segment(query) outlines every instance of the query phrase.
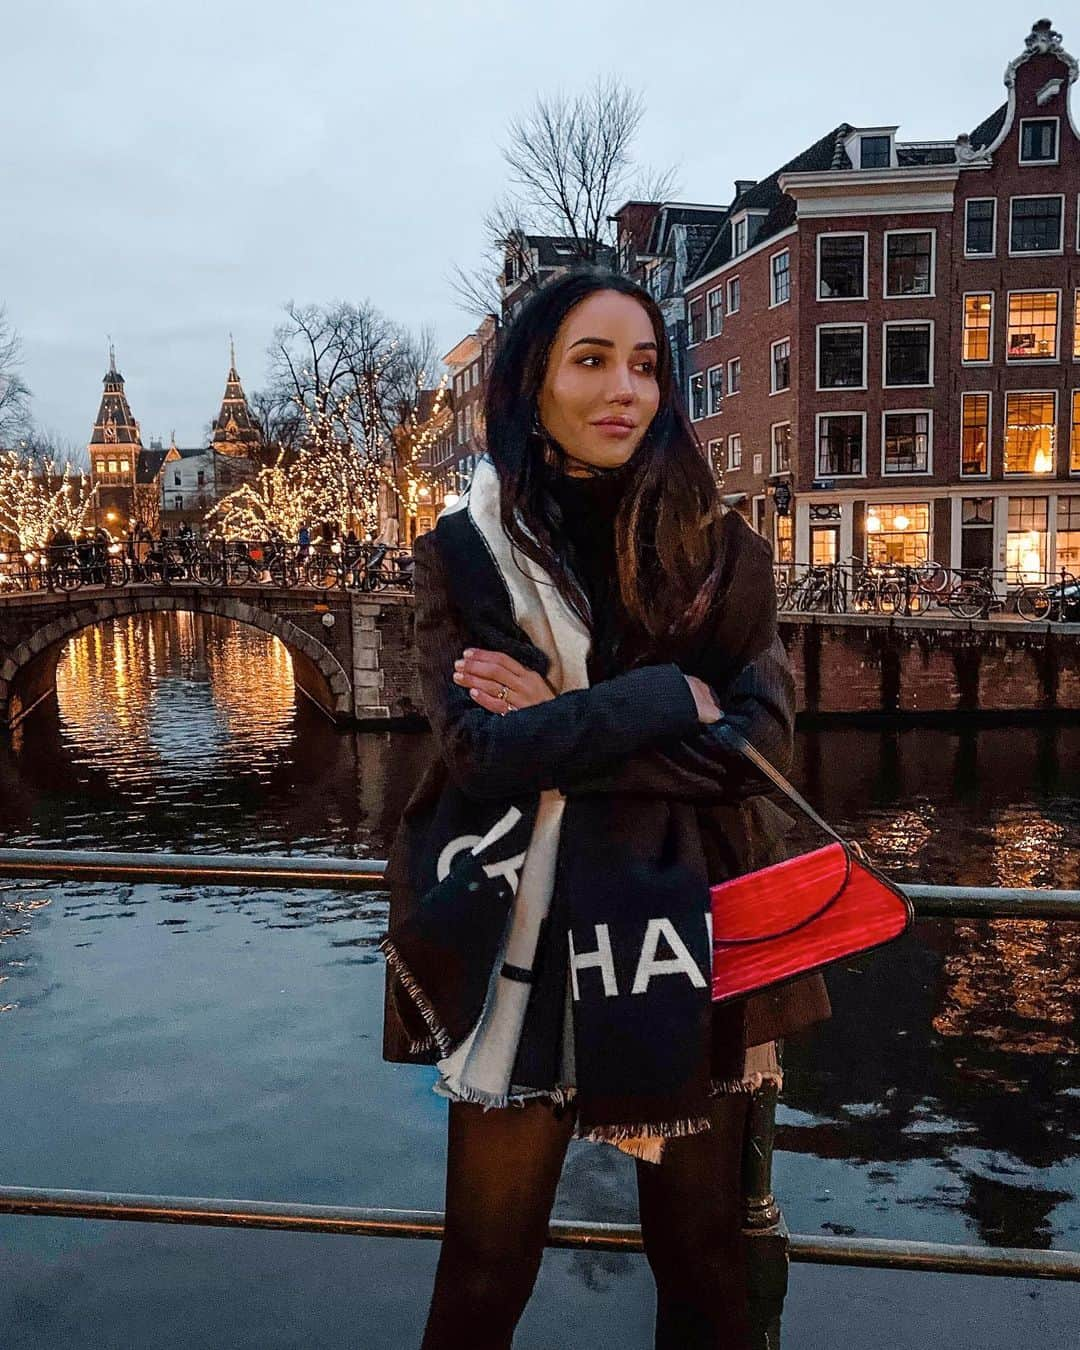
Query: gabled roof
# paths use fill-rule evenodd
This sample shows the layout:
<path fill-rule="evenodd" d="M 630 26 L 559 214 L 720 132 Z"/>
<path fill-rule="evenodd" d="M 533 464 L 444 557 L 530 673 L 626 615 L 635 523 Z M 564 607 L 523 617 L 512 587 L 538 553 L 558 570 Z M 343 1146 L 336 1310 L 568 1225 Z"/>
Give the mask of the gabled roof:
<path fill-rule="evenodd" d="M 141 485 L 147 485 L 155 482 L 168 455 L 168 450 L 157 449 L 149 450 L 144 449 L 139 452 L 136 461 L 136 468 L 135 483 Z"/>
<path fill-rule="evenodd" d="M 970 135 L 970 144 L 972 149 L 976 150 L 981 149 L 991 144 L 998 136 L 1004 124 L 1009 104 L 1005 103 L 975 128 Z"/>

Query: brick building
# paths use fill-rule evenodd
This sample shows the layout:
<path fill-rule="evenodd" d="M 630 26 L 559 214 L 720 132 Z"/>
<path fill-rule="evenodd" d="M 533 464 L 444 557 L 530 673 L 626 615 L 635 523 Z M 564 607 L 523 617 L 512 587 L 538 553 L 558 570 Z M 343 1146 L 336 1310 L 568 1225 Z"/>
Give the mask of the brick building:
<path fill-rule="evenodd" d="M 736 195 L 686 287 L 687 398 L 697 431 L 728 492 L 741 494 L 751 520 L 773 540 L 780 561 L 918 560 L 932 556 L 952 567 L 990 565 L 1019 577 L 1065 566 L 1080 572 L 1080 139 L 1068 99 L 1079 68 L 1047 21 L 1039 21 L 1005 74 L 1007 101 L 973 131 L 948 142 L 904 143 L 894 127 L 838 126 L 763 181 L 736 183 Z"/>

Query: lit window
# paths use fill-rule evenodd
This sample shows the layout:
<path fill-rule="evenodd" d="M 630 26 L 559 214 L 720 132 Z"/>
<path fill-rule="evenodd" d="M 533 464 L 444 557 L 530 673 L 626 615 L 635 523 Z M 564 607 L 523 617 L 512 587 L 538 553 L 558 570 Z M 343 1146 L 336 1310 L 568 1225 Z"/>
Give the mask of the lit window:
<path fill-rule="evenodd" d="M 930 230 L 916 232 L 892 233 L 886 235 L 886 264 L 885 293 L 887 297 L 924 296 L 932 293 L 932 272 L 933 236 Z"/>
<path fill-rule="evenodd" d="M 859 388 L 865 387 L 865 329 L 861 325 L 845 327 L 818 327 L 818 385 L 820 389 Z"/>
<path fill-rule="evenodd" d="M 697 297 L 688 302 L 687 320 L 688 324 L 688 345 L 694 345 L 703 341 L 705 336 L 704 316 L 704 302 L 701 297 Z"/>
<path fill-rule="evenodd" d="M 111 458 L 108 462 L 108 472 L 115 475 L 118 471 L 118 462 Z"/>
<path fill-rule="evenodd" d="M 1008 308 L 1007 356 L 1010 361 L 1042 361 L 1057 360 L 1058 294 L 1052 291 L 1013 292 L 1009 297 Z"/>
<path fill-rule="evenodd" d="M 772 456 L 772 472 L 775 474 L 789 471 L 791 466 L 790 452 L 791 438 L 791 424 L 787 422 L 773 425 L 771 432 Z"/>
<path fill-rule="evenodd" d="M 1051 474 L 1054 468 L 1056 435 L 1056 398 L 1053 392 L 1014 392 L 1006 392 L 1004 467 L 1005 474 Z"/>
<path fill-rule="evenodd" d="M 119 460 L 119 468 L 120 472 L 125 473 L 129 472 L 130 467 L 130 463 L 127 459 Z"/>
<path fill-rule="evenodd" d="M 707 450 L 710 467 L 715 475 L 723 472 L 723 458 L 722 449 L 723 443 L 721 439 L 713 439 L 708 442 Z"/>
<path fill-rule="evenodd" d="M 964 313 L 962 343 L 962 359 L 966 363 L 991 361 L 991 340 L 993 297 L 992 293 L 967 294 L 964 298 Z"/>
<path fill-rule="evenodd" d="M 867 561 L 874 565 L 894 564 L 912 566 L 927 561 L 930 555 L 930 508 L 928 503 L 875 503 L 868 506 L 866 519 L 867 539 Z"/>
<path fill-rule="evenodd" d="M 793 520 L 790 514 L 775 516 L 775 555 L 777 563 L 788 564 L 794 562 L 793 541 Z"/>
<path fill-rule="evenodd" d="M 966 476 L 981 476 L 989 474 L 990 395 L 986 393 L 964 393 L 962 397 L 962 450 L 961 473 Z"/>
<path fill-rule="evenodd" d="M 1043 163 L 1056 163 L 1058 156 L 1058 119 L 1053 118 L 1023 120 L 1021 124 L 1021 137 L 1020 160 L 1022 164 Z"/>
<path fill-rule="evenodd" d="M 737 469 L 742 467 L 742 442 L 741 435 L 737 434 L 733 434 L 728 437 L 728 466 L 732 469 Z"/>
<path fill-rule="evenodd" d="M 970 256 L 993 256 L 995 249 L 996 215 L 996 199 L 971 199 L 966 204 L 965 233 L 965 253 Z"/>
<path fill-rule="evenodd" d="M 1014 199 L 1011 206 L 1010 250 L 1014 253 L 1060 252 L 1062 248 L 1063 201 L 1059 196 L 1047 197 L 1030 197 Z"/>
<path fill-rule="evenodd" d="M 724 394 L 723 381 L 723 366 L 716 366 L 709 369 L 708 374 L 708 399 L 709 415 L 720 413 Z"/>
<path fill-rule="evenodd" d="M 722 333 L 723 319 L 723 291 L 721 286 L 707 293 L 707 334 L 710 339 Z"/>
<path fill-rule="evenodd" d="M 889 168 L 891 163 L 891 138 L 887 135 L 868 135 L 860 137 L 860 169 L 866 169 Z"/>
<path fill-rule="evenodd" d="M 1080 289 L 1076 289 L 1074 296 L 1074 323 L 1073 360 L 1080 360 Z"/>
<path fill-rule="evenodd" d="M 1070 439 L 1070 472 L 1080 472 L 1080 389 L 1072 391 L 1072 400 L 1071 434 Z"/>
<path fill-rule="evenodd" d="M 775 306 L 786 302 L 790 299 L 791 289 L 790 262 L 790 253 L 786 250 L 772 257 L 771 267 L 772 304 Z"/>
<path fill-rule="evenodd" d="M 727 284 L 727 291 L 728 295 L 727 310 L 728 314 L 732 315 L 740 311 L 741 303 L 741 283 L 740 278 L 736 277 L 730 280 Z"/>
<path fill-rule="evenodd" d="M 705 378 L 703 373 L 699 372 L 690 376 L 689 385 L 690 416 L 692 420 L 700 420 L 705 414 L 705 387 L 704 382 Z"/>
<path fill-rule="evenodd" d="M 741 358 L 733 358 L 728 363 L 728 392 L 730 396 L 739 393 L 741 388 Z"/>
<path fill-rule="evenodd" d="M 884 414 L 884 473 L 889 474 L 924 473 L 929 470 L 929 412 L 901 412 Z"/>
<path fill-rule="evenodd" d="M 107 471 L 106 460 L 98 460 L 96 463 L 96 472 L 100 475 L 104 475 Z"/>
<path fill-rule="evenodd" d="M 1065 569 L 1074 576 L 1080 575 L 1080 496 L 1059 496 L 1057 502 L 1057 537 L 1055 566 L 1057 570 Z"/>
<path fill-rule="evenodd" d="M 865 421 L 861 414 L 827 414 L 818 417 L 817 477 L 848 476 L 863 475 Z"/>
<path fill-rule="evenodd" d="M 1042 581 L 1045 573 L 1048 523 L 1048 499 L 1044 497 L 1009 498 L 1006 543 L 1006 567 L 1010 580 L 1025 581 Z"/>
<path fill-rule="evenodd" d="M 924 386 L 932 384 L 932 348 L 930 323 L 896 323 L 885 325 L 885 363 L 884 384 L 888 387 Z"/>
<path fill-rule="evenodd" d="M 819 239 L 819 262 L 818 295 L 820 299 L 850 299 L 865 298 L 865 238 L 861 236 L 845 235 L 835 236 L 821 235 Z"/>
<path fill-rule="evenodd" d="M 790 388 L 790 339 L 784 339 L 773 344 L 771 350 L 772 357 L 771 364 L 771 392 L 775 393 Z"/>

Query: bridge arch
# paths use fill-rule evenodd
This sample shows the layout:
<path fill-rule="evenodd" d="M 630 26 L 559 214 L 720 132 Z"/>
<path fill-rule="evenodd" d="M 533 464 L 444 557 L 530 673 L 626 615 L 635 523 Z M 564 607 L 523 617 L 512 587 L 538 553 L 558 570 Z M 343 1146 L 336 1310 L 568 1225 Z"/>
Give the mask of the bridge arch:
<path fill-rule="evenodd" d="M 279 637 L 292 656 L 295 685 L 337 723 L 348 721 L 352 713 L 352 690 L 350 678 L 333 652 L 311 634 L 287 618 L 248 601 L 202 590 L 191 594 L 139 594 L 116 597 L 90 597 L 63 609 L 9 650 L 0 667 L 0 725 L 15 726 L 55 690 L 56 667 L 64 644 L 80 630 L 134 614 L 176 611 L 216 615 Z"/>

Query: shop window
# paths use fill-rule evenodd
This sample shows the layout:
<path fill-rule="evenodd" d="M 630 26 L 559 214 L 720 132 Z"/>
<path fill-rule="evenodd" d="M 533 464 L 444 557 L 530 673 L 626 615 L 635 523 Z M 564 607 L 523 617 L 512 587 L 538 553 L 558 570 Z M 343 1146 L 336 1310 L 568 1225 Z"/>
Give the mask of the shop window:
<path fill-rule="evenodd" d="M 1074 576 L 1080 576 L 1080 495 L 1068 496 L 1061 495 L 1057 501 L 1057 527 L 1055 565 L 1056 570 L 1065 569 Z"/>
<path fill-rule="evenodd" d="M 818 299 L 866 299 L 866 238 L 862 235 L 820 235 L 818 241 Z"/>
<path fill-rule="evenodd" d="M 1057 253 L 1062 251 L 1063 231 L 1063 198 L 1058 196 L 1014 198 L 1011 204 L 1010 237 L 1010 251 L 1015 254 L 1036 253 Z"/>
<path fill-rule="evenodd" d="M 865 352 L 866 348 L 866 331 L 863 325 L 849 326 L 818 326 L 818 389 L 862 388 L 866 386 Z"/>
<path fill-rule="evenodd" d="M 777 562 L 783 564 L 791 564 L 794 560 L 793 535 L 793 517 L 789 515 L 775 515 L 775 557 Z"/>
<path fill-rule="evenodd" d="M 885 474 L 926 473 L 930 466 L 930 412 L 892 412 L 884 414 L 884 457 L 883 470 Z"/>
<path fill-rule="evenodd" d="M 1057 360 L 1058 311 L 1059 297 L 1056 291 L 1011 292 L 1008 301 L 1007 357 L 1010 362 Z"/>
<path fill-rule="evenodd" d="M 1043 579 L 1046 567 L 1048 501 L 1047 497 L 1022 497 L 1008 499 L 1008 526 L 1006 540 L 1006 567 L 1010 581 L 1039 581 Z"/>
<path fill-rule="evenodd" d="M 865 419 L 862 414 L 826 414 L 818 416 L 817 476 L 821 479 L 836 476 L 860 476 L 864 473 Z"/>
<path fill-rule="evenodd" d="M 1005 474 L 1050 474 L 1054 470 L 1056 421 L 1056 398 L 1054 392 L 1006 392 L 1004 462 Z"/>
<path fill-rule="evenodd" d="M 925 296 L 932 294 L 933 231 L 886 233 L 885 296 L 890 297 Z"/>
<path fill-rule="evenodd" d="M 867 561 L 876 565 L 891 563 L 912 566 L 927 561 L 930 555 L 930 507 L 928 503 L 903 503 L 897 504 L 875 503 L 868 506 L 866 519 L 867 541 Z"/>
<path fill-rule="evenodd" d="M 989 475 L 990 393 L 964 393 L 962 397 L 962 451 L 961 474 L 967 476 L 982 476 Z"/>
<path fill-rule="evenodd" d="M 929 322 L 921 323 L 885 323 L 884 383 L 886 387 L 929 386 L 932 382 L 932 326 Z"/>
<path fill-rule="evenodd" d="M 993 293 L 973 293 L 964 296 L 962 347 L 962 360 L 966 363 L 985 363 L 991 360 Z"/>

